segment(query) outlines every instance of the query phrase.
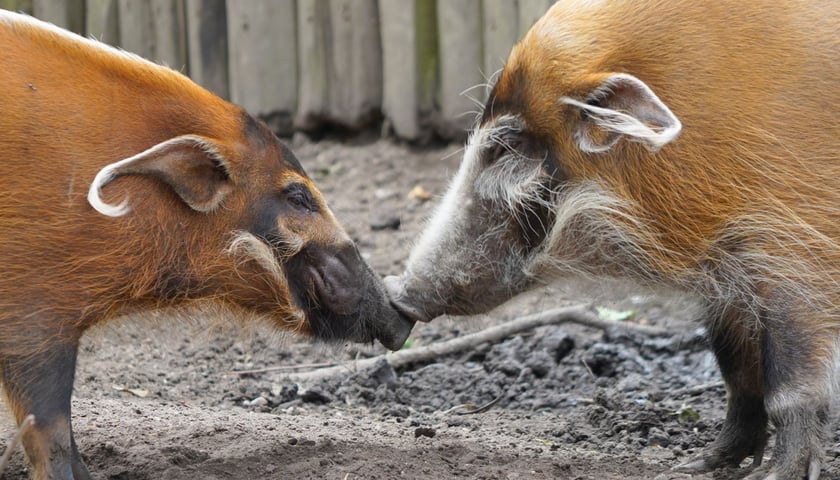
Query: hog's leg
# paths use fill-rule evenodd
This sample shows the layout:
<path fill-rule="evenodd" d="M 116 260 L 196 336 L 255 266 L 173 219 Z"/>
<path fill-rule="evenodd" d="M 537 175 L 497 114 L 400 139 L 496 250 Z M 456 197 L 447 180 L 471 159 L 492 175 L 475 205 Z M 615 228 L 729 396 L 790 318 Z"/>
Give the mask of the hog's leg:
<path fill-rule="evenodd" d="M 57 340 L 46 339 L 37 353 L 6 356 L 2 360 L 2 380 L 9 404 L 19 424 L 29 414 L 35 415 L 35 422 L 24 435 L 22 442 L 33 469 L 33 475 L 36 480 L 89 480 L 91 477 L 81 459 L 72 432 L 70 413 L 72 392 L 77 354 L 78 340 L 63 339 Z"/>
<path fill-rule="evenodd" d="M 816 480 L 820 473 L 820 464 L 830 421 L 832 379 L 836 374 L 838 341 L 836 331 L 826 327 L 830 322 L 809 314 L 790 302 L 777 302 L 766 320 L 762 341 L 763 357 L 763 370 L 767 387 L 766 408 L 770 419 L 776 428 L 776 437 L 772 460 L 765 466 L 749 476 L 749 480 L 768 479 L 773 480 L 806 478 Z"/>
<path fill-rule="evenodd" d="M 704 473 L 726 466 L 736 466 L 748 456 L 753 456 L 753 465 L 760 465 L 768 437 L 767 430 L 768 418 L 764 402 L 764 384 L 761 366 L 760 344 L 755 333 L 751 332 L 749 326 L 740 316 L 741 312 L 726 312 L 707 325 L 710 343 L 715 354 L 727 389 L 727 412 L 723 426 L 716 439 L 704 449 L 700 456 L 675 468 L 680 471 L 692 473 Z"/>

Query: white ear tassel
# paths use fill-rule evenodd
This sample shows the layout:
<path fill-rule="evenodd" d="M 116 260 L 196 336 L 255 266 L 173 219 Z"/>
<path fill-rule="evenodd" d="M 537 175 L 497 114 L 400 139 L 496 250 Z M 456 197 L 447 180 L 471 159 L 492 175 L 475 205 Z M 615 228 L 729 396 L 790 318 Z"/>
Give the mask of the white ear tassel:
<path fill-rule="evenodd" d="M 194 135 L 182 135 L 153 146 L 144 151 L 130 157 L 108 165 L 98 172 L 90 186 L 87 198 L 90 205 L 96 210 L 106 216 L 115 217 L 123 216 L 130 211 L 127 197 L 118 205 L 111 205 L 103 201 L 101 197 L 101 189 L 117 177 L 116 172 L 127 165 L 176 145 L 183 144 L 193 145 L 204 150 L 209 155 L 221 160 L 221 158 L 214 146 L 202 137 Z"/>
<path fill-rule="evenodd" d="M 568 97 L 562 97 L 560 101 L 586 111 L 598 126 L 608 131 L 627 136 L 632 140 L 644 144 L 650 151 L 655 152 L 677 137 L 681 129 L 681 124 L 675 116 L 671 115 L 674 124 L 667 127 L 656 130 L 648 126 L 629 114 L 619 111 L 591 105 Z M 588 148 L 584 147 L 586 143 L 582 141 L 581 148 L 593 152 L 607 151 L 611 145 L 604 147 L 592 145 Z"/>
<path fill-rule="evenodd" d="M 95 210 L 104 215 L 112 217 L 119 217 L 124 215 L 130 211 L 127 198 L 122 201 L 119 205 L 112 205 L 103 201 L 101 197 L 101 189 L 116 178 L 113 173 L 119 164 L 127 160 L 124 160 L 107 166 L 98 172 L 89 189 L 87 198 L 89 203 Z"/>
<path fill-rule="evenodd" d="M 606 131 L 625 136 L 629 139 L 644 144 L 651 152 L 656 152 L 678 136 L 682 127 L 681 122 L 644 82 L 629 74 L 616 74 L 611 76 L 598 88 L 589 95 L 588 100 L 597 99 L 602 106 L 594 105 L 567 97 L 561 97 L 559 101 L 585 111 L 596 126 Z M 597 145 L 587 136 L 585 130 L 578 130 L 577 137 L 580 148 L 585 151 L 597 153 L 608 150 L 618 139 L 606 145 Z M 650 127 L 644 120 L 650 120 L 661 127 Z"/>

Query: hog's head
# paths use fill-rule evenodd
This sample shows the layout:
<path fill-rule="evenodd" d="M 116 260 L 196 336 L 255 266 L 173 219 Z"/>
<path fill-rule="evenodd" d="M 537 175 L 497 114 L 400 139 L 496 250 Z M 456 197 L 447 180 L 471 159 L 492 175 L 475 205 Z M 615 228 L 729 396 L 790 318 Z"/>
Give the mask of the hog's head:
<path fill-rule="evenodd" d="M 617 225 L 626 219 L 620 187 L 612 190 L 636 159 L 652 153 L 676 137 L 682 127 L 677 119 L 646 83 L 629 73 L 601 70 L 610 48 L 575 32 L 566 32 L 558 12 L 549 11 L 513 49 L 485 105 L 483 115 L 469 138 L 460 167 L 441 203 L 411 253 L 404 274 L 384 279 L 396 307 L 412 320 L 427 321 L 441 314 L 473 314 L 487 311 L 530 287 L 555 262 L 567 271 L 616 269 L 608 257 L 633 253 L 634 245 Z M 578 54 L 591 50 L 591 56 Z"/>
<path fill-rule="evenodd" d="M 222 135 L 186 134 L 164 140 L 142 152 L 103 168 L 92 183 L 88 199 L 93 208 L 123 224 L 127 238 L 140 238 L 145 251 L 134 254 L 128 262 L 139 266 L 132 282 L 153 285 L 153 290 L 144 294 L 161 304 L 174 304 L 181 300 L 212 300 L 270 319 L 277 327 L 325 339 L 347 339 L 366 343 L 377 339 L 387 347 L 399 350 L 413 326 L 392 308 L 380 278 L 373 273 L 292 152 L 262 124 L 244 113 Z M 125 199 L 119 206 L 102 199 L 105 193 L 110 200 Z"/>

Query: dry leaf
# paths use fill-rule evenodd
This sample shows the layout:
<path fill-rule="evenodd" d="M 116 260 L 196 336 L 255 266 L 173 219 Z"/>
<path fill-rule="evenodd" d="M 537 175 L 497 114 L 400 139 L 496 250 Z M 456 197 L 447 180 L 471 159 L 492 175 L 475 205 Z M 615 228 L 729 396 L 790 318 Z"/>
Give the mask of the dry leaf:
<path fill-rule="evenodd" d="M 149 391 L 144 389 L 134 389 L 130 388 L 120 385 L 115 384 L 111 387 L 116 390 L 121 391 L 127 392 L 139 397 L 144 398 L 149 395 Z"/>
<path fill-rule="evenodd" d="M 426 201 L 430 200 L 433 196 L 432 194 L 420 185 L 416 185 L 409 193 L 407 197 L 421 201 Z"/>

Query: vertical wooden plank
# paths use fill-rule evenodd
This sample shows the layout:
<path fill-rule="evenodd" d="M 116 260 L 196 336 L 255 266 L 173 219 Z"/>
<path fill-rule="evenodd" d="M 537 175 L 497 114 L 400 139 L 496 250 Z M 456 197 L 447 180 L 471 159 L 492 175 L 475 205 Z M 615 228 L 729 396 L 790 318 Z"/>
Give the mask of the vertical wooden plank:
<path fill-rule="evenodd" d="M 84 35 L 85 33 L 84 0 L 32 0 L 32 12 L 35 17 L 49 22 L 61 27 L 75 32 Z"/>
<path fill-rule="evenodd" d="M 156 41 L 156 50 L 153 55 L 154 60 L 184 73 L 188 73 L 187 58 L 186 6 L 182 0 L 151 0 L 151 12 L 153 21 L 155 25 L 154 34 Z"/>
<path fill-rule="evenodd" d="M 518 0 L 519 12 L 518 19 L 519 17 L 519 37 L 523 36 L 537 20 L 543 16 L 548 9 L 554 2 L 553 0 Z"/>
<path fill-rule="evenodd" d="M 438 49 L 437 14 L 437 0 L 417 0 L 415 5 L 416 9 L 416 51 L 418 75 L 418 113 L 420 124 L 425 130 L 424 134 L 431 134 L 432 126 L 439 116 L 437 105 L 440 80 L 440 63 Z"/>
<path fill-rule="evenodd" d="M 187 0 L 186 7 L 188 55 L 190 76 L 199 84 L 223 98 L 229 98 L 226 10 L 224 0 Z"/>
<path fill-rule="evenodd" d="M 482 33 L 480 0 L 448 0 L 437 4 L 438 27 L 440 50 L 440 106 L 442 118 L 440 132 L 445 138 L 463 139 L 475 120 L 475 112 L 481 107 L 475 103 L 484 103 L 484 90 L 474 87 L 484 82 L 481 72 L 481 67 L 483 58 L 481 44 Z"/>
<path fill-rule="evenodd" d="M 383 113 L 398 138 L 425 141 L 432 133 L 428 127 L 434 114 L 438 75 L 437 66 L 437 37 L 435 0 L 379 0 L 382 51 L 383 91 Z"/>
<path fill-rule="evenodd" d="M 126 50 L 147 58 L 151 58 L 150 54 L 153 50 L 153 39 L 151 35 L 153 29 L 151 15 L 151 8 L 150 3 L 146 0 L 117 0 L 117 15 L 119 27 L 120 43 L 121 47 Z"/>
<path fill-rule="evenodd" d="M 156 62 L 183 71 L 186 66 L 186 35 L 185 8 L 183 2 L 178 0 L 118 0 L 118 11 L 120 38 L 120 44 L 123 48 Z"/>
<path fill-rule="evenodd" d="M 3 9 L 15 12 L 20 12 L 30 14 L 33 12 L 32 0 L 0 0 L 0 9 Z"/>
<path fill-rule="evenodd" d="M 376 0 L 332 0 L 330 4 L 330 33 L 328 75 L 330 106 L 330 120 L 348 128 L 357 129 L 365 127 L 380 109 L 382 94 L 382 58 L 379 31 L 379 18 Z"/>
<path fill-rule="evenodd" d="M 326 30 L 328 15 L 328 5 L 326 0 L 297 0 L 298 52 L 299 79 L 298 90 L 298 106 L 294 122 L 296 127 L 305 130 L 311 130 L 317 128 L 328 111 L 328 100 Z"/>
<path fill-rule="evenodd" d="M 416 45 L 417 40 L 415 0 L 379 0 L 380 30 L 382 45 L 383 94 L 382 105 L 383 113 L 398 137 L 408 139 L 417 139 L 421 133 L 418 118 L 418 63 Z"/>
<path fill-rule="evenodd" d="M 288 135 L 292 133 L 292 119 L 297 103 L 297 44 L 295 0 L 228 0 L 227 4 L 230 95 L 231 100 L 264 120 L 279 134 Z"/>
<path fill-rule="evenodd" d="M 87 35 L 114 46 L 119 46 L 119 37 L 118 6 L 117 0 L 86 0 L 86 29 Z"/>
<path fill-rule="evenodd" d="M 483 0 L 483 35 L 484 47 L 483 70 L 484 75 L 488 80 L 492 80 L 495 73 L 501 69 L 512 47 L 518 39 L 518 9 L 517 2 L 509 0 Z"/>

